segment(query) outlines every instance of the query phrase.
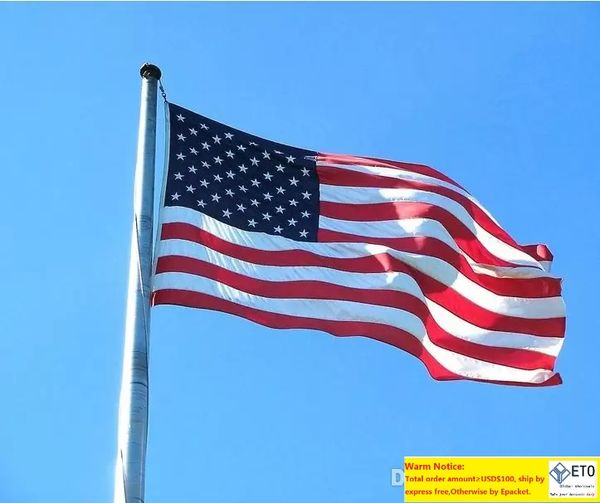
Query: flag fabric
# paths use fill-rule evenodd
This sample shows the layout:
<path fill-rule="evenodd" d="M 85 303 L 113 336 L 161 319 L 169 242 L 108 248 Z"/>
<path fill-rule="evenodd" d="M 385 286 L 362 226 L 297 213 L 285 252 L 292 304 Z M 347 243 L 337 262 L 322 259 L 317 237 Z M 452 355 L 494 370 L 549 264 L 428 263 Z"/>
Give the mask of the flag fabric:
<path fill-rule="evenodd" d="M 393 345 L 421 359 L 432 377 L 439 380 L 461 379 L 534 386 L 560 384 L 561 378 L 553 369 L 564 339 L 565 315 L 560 280 L 548 273 L 552 256 L 545 246 L 520 246 L 464 188 L 440 172 L 423 165 L 365 157 L 319 153 L 266 140 L 211 120 L 174 104 L 169 104 L 169 147 L 153 279 L 152 305 L 169 304 L 227 312 L 273 328 L 319 329 L 337 336 L 364 336 Z"/>

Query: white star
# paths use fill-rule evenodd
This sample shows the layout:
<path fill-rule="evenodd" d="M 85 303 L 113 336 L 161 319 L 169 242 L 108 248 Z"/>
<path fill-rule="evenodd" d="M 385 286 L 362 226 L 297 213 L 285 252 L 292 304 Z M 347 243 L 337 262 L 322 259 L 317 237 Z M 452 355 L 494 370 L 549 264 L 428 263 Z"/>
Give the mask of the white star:
<path fill-rule="evenodd" d="M 214 193 L 216 194 L 211 195 L 212 200 L 216 202 L 220 202 L 219 201 L 221 198 L 222 197 L 217 194 L 219 193 Z"/>
<path fill-rule="evenodd" d="M 293 177 L 290 179 L 289 180 L 291 185 L 293 186 L 297 186 L 298 182 L 298 180 Z"/>
<path fill-rule="evenodd" d="M 245 193 L 249 190 L 243 185 L 240 185 L 238 189 L 244 193 Z"/>
<path fill-rule="evenodd" d="M 201 129 L 206 130 L 210 129 L 209 128 L 206 124 L 200 124 Z"/>
<path fill-rule="evenodd" d="M 247 209 L 246 208 L 243 204 L 239 204 L 237 205 L 238 211 L 243 212 Z"/>
<path fill-rule="evenodd" d="M 181 196 L 180 196 L 177 192 L 172 195 L 171 196 L 173 201 L 178 201 Z"/>
<path fill-rule="evenodd" d="M 286 191 L 285 190 L 284 188 L 280 186 L 281 187 L 277 187 L 276 190 L 278 194 L 282 194 Z"/>
<path fill-rule="evenodd" d="M 301 169 L 303 170 L 301 170 L 304 176 L 309 176 L 310 172 L 305 166 L 304 168 Z"/>
<path fill-rule="evenodd" d="M 206 206 L 206 202 L 205 204 L 204 200 L 197 200 L 198 207 L 199 206 L 203 208 Z"/>
<path fill-rule="evenodd" d="M 306 230 L 302 230 L 301 232 L 300 230 L 300 237 L 305 238 L 307 237 L 308 233 Z"/>
<path fill-rule="evenodd" d="M 256 199 L 251 199 L 251 205 L 253 206 L 257 206 L 258 208 L 259 204 L 259 201 Z"/>
<path fill-rule="evenodd" d="M 268 193 L 264 193 L 263 196 L 265 200 L 271 201 L 271 200 L 273 197 L 270 193 L 266 192 Z"/>
<path fill-rule="evenodd" d="M 220 165 L 222 164 L 223 160 L 218 156 L 214 157 L 215 164 L 216 163 Z"/>
<path fill-rule="evenodd" d="M 254 146 L 258 146 L 258 144 L 254 142 L 249 142 L 249 145 Z"/>
<path fill-rule="evenodd" d="M 251 182 L 252 186 L 258 187 L 260 185 L 260 181 L 259 181 L 256 179 L 252 179 Z"/>
<path fill-rule="evenodd" d="M 183 160 L 185 157 L 186 156 L 182 153 L 178 153 L 177 156 L 177 160 Z"/>
<path fill-rule="evenodd" d="M 210 164 L 208 162 L 204 161 L 202 161 L 202 166 L 206 168 L 210 168 Z"/>
<path fill-rule="evenodd" d="M 187 187 L 186 185 L 186 190 L 189 192 L 193 193 L 196 189 L 192 185 L 188 185 Z"/>
<path fill-rule="evenodd" d="M 303 198 L 306 199 L 310 199 L 311 194 L 307 191 L 306 191 L 302 193 Z"/>
<path fill-rule="evenodd" d="M 301 212 L 302 217 L 304 218 L 308 218 L 310 215 L 311 214 L 307 211 L 302 211 L 304 212 Z"/>
<path fill-rule="evenodd" d="M 254 219 L 250 219 L 249 221 L 248 219 L 248 225 L 252 227 L 254 227 L 258 224 L 257 223 Z"/>
<path fill-rule="evenodd" d="M 265 220 L 270 221 L 271 217 L 271 215 L 267 212 L 268 213 L 263 213 L 262 216 L 263 216 L 263 220 Z"/>
<path fill-rule="evenodd" d="M 178 134 L 177 136 L 179 141 L 185 141 L 186 137 L 182 134 Z"/>
<path fill-rule="evenodd" d="M 295 157 L 294 157 L 290 155 L 291 156 L 286 157 L 287 162 L 289 163 L 293 163 L 295 159 Z"/>
<path fill-rule="evenodd" d="M 202 142 L 204 143 L 201 143 L 202 147 L 204 150 L 208 150 L 210 149 L 210 145 L 206 142 Z"/>
<path fill-rule="evenodd" d="M 174 174 L 175 180 L 183 180 L 183 174 L 179 173 L 176 173 Z"/>
<path fill-rule="evenodd" d="M 275 233 L 281 233 L 283 229 L 282 228 L 282 227 L 278 225 L 278 226 L 275 227 L 274 230 Z"/>
<path fill-rule="evenodd" d="M 194 173 L 194 175 L 197 171 L 197 167 L 196 169 L 194 165 L 188 167 L 189 172 Z"/>
<path fill-rule="evenodd" d="M 197 130 L 193 128 L 189 128 L 190 134 L 196 136 L 197 136 Z"/>
<path fill-rule="evenodd" d="M 281 206 L 277 206 L 279 207 L 275 207 L 276 212 L 279 213 L 283 213 L 285 210 L 286 209 Z"/>
<path fill-rule="evenodd" d="M 220 182 L 222 181 L 222 177 L 218 174 L 214 174 L 216 175 L 213 175 L 215 181 Z"/>
<path fill-rule="evenodd" d="M 229 209 L 222 210 L 223 212 L 223 217 L 230 218 L 231 212 Z"/>
<path fill-rule="evenodd" d="M 298 202 L 294 199 L 290 199 L 292 200 L 289 200 L 289 204 L 292 206 L 297 206 Z"/>
<path fill-rule="evenodd" d="M 226 153 L 227 157 L 230 158 L 234 158 L 234 153 L 230 150 L 229 149 Z"/>
<path fill-rule="evenodd" d="M 243 164 L 242 164 L 238 166 L 239 171 L 244 173 L 249 169 Z"/>
<path fill-rule="evenodd" d="M 283 165 L 279 164 L 276 167 L 277 171 L 283 172 L 285 168 Z"/>
<path fill-rule="evenodd" d="M 231 140 L 233 138 L 233 134 L 228 132 L 229 133 L 225 133 L 224 135 L 226 139 Z"/>
<path fill-rule="evenodd" d="M 289 219 L 288 222 L 290 226 L 295 226 L 297 222 L 296 220 L 292 218 L 293 219 Z"/>
<path fill-rule="evenodd" d="M 270 154 L 269 152 L 265 150 L 262 154 L 263 155 L 263 159 L 269 159 L 270 161 Z"/>
<path fill-rule="evenodd" d="M 275 155 L 276 154 L 283 155 L 283 152 L 276 150 L 274 150 Z"/>
<path fill-rule="evenodd" d="M 231 197 L 235 196 L 234 195 L 234 193 L 232 189 L 226 189 L 225 194 Z"/>
<path fill-rule="evenodd" d="M 230 170 L 226 172 L 227 177 L 231 179 L 233 179 L 235 177 L 235 173 L 232 171 Z"/>
<path fill-rule="evenodd" d="M 207 188 L 209 184 L 209 182 L 205 179 L 204 179 L 199 182 L 202 187 Z"/>
<path fill-rule="evenodd" d="M 185 118 L 183 115 L 179 114 L 177 116 L 178 121 L 184 122 Z"/>
<path fill-rule="evenodd" d="M 243 152 L 244 150 L 245 152 L 246 148 L 245 146 L 240 144 L 240 145 L 237 146 L 237 149 Z"/>
<path fill-rule="evenodd" d="M 273 175 L 271 173 L 267 172 L 263 174 L 264 178 L 270 182 L 273 177 Z"/>
<path fill-rule="evenodd" d="M 198 154 L 198 151 L 193 147 L 190 148 L 190 153 L 196 155 Z"/>
<path fill-rule="evenodd" d="M 211 138 L 213 139 L 215 144 L 220 144 L 221 138 L 217 135 L 215 135 L 215 136 Z"/>
<path fill-rule="evenodd" d="M 253 166 L 258 166 L 259 160 L 254 157 L 251 159 L 250 160 Z"/>

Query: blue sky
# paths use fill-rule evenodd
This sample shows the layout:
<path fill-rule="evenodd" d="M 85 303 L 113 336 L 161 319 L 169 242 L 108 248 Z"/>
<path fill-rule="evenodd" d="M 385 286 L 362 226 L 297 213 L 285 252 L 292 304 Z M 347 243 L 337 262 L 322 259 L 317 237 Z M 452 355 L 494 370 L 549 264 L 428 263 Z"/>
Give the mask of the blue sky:
<path fill-rule="evenodd" d="M 390 468 L 401 466 L 405 455 L 597 455 L 600 450 L 597 391 L 600 382 L 597 295 L 600 104 L 600 8 L 590 4 L 0 4 L 2 118 L 0 122 L 2 185 L 0 325 L 0 499 L 3 503 L 96 503 L 111 501 L 114 462 L 140 81 L 137 69 L 146 60 L 160 65 L 170 100 L 215 119 L 284 143 L 325 151 L 371 155 L 431 164 L 465 185 L 521 243 L 547 242 L 555 255 L 555 272 L 563 278 L 568 314 L 567 338 L 558 365 L 566 384 L 550 389 L 526 389 L 469 383 L 441 383 L 431 380 L 420 362 L 396 349 L 367 339 L 338 339 L 320 332 L 271 330 L 224 314 L 167 307 L 153 310 L 150 438 L 147 472 L 147 501 L 384 503 L 402 501 L 402 489 L 390 485 Z M 163 159 L 161 127 L 158 160 Z"/>

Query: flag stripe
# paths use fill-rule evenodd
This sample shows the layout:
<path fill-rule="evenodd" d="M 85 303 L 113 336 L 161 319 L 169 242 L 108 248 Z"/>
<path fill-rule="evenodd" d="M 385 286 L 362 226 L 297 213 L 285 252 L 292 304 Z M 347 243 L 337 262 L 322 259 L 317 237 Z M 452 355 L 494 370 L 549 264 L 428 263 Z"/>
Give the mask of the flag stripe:
<path fill-rule="evenodd" d="M 153 306 L 165 304 L 214 310 L 236 315 L 274 329 L 313 329 L 327 332 L 333 335 L 341 337 L 355 336 L 366 337 L 386 343 L 404 350 L 420 359 L 434 379 L 441 380 L 449 380 L 464 379 L 464 377 L 449 371 L 425 350 L 419 340 L 401 330 L 370 323 L 361 322 L 320 320 L 308 317 L 300 317 L 264 311 L 255 307 L 243 306 L 217 296 L 212 296 L 204 293 L 186 290 L 164 288 L 157 290 L 153 293 Z"/>
<path fill-rule="evenodd" d="M 227 266 L 236 267 L 235 259 L 253 265 L 249 268 L 249 273 L 260 270 L 277 278 L 300 279 L 306 280 L 323 277 L 332 282 L 344 285 L 360 285 L 371 288 L 398 289 L 427 297 L 467 321 L 487 330 L 494 330 L 535 335 L 545 337 L 561 337 L 564 329 L 564 317 L 555 315 L 562 312 L 563 306 L 559 298 L 551 299 L 537 299 L 537 306 L 533 300 L 501 297 L 483 299 L 476 297 L 470 299 L 453 289 L 406 264 L 398 264 L 394 272 L 363 274 L 311 266 L 304 262 L 301 267 L 295 267 L 288 270 L 275 261 L 260 261 L 253 249 L 242 247 L 233 247 L 224 245 L 223 241 L 198 229 L 192 239 L 211 250 L 210 257 L 217 261 L 220 255 L 232 260 Z M 174 238 L 165 243 L 160 256 L 166 256 L 170 254 L 204 258 L 202 251 L 192 247 L 187 253 L 184 247 Z M 488 300 L 487 305 L 481 300 Z M 526 307 L 533 304 L 534 308 Z M 186 233 L 190 238 L 192 233 Z"/>
<path fill-rule="evenodd" d="M 477 206 L 491 218 L 495 223 L 499 225 L 491 214 L 468 192 L 462 188 L 452 183 L 444 181 L 440 179 L 410 171 L 401 170 L 397 168 L 392 168 L 377 166 L 357 164 L 338 164 L 325 161 L 320 155 L 318 161 L 318 166 L 342 169 L 366 174 L 383 176 L 395 179 L 410 180 L 442 187 L 449 189 L 461 195 Z"/>
<path fill-rule="evenodd" d="M 321 228 L 318 235 L 320 242 L 335 243 L 359 244 L 368 239 L 369 244 L 382 246 L 400 252 L 436 258 L 452 265 L 455 269 L 479 284 L 485 284 L 490 290 L 502 293 L 506 287 L 508 292 L 511 291 L 510 283 L 499 283 L 494 280 L 507 280 L 511 281 L 521 278 L 529 281 L 534 279 L 547 280 L 546 286 L 554 292 L 560 292 L 560 281 L 546 275 L 545 271 L 528 267 L 520 268 L 506 268 L 487 266 L 470 262 L 462 255 L 445 243 L 436 238 L 423 236 L 398 238 L 394 237 L 377 237 L 361 235 Z M 333 227 L 344 228 L 338 221 L 328 220 L 327 224 Z M 545 296 L 543 288 L 539 293 L 531 296 Z M 527 296 L 514 291 L 513 296 Z"/>
<path fill-rule="evenodd" d="M 286 299 L 273 298 L 247 293 L 218 281 L 214 281 L 203 277 L 181 273 L 163 273 L 155 275 L 156 290 L 177 289 L 205 293 L 214 297 L 218 296 L 231 302 L 263 311 L 303 318 L 308 317 L 319 320 L 370 323 L 380 326 L 381 330 L 394 332 L 399 329 L 402 337 L 409 334 L 419 340 L 427 351 L 431 353 L 441 364 L 453 373 L 466 377 L 496 380 L 515 380 L 532 383 L 541 383 L 550 378 L 555 372 L 544 368 L 530 369 L 520 369 L 486 361 L 457 353 L 438 346 L 432 342 L 419 318 L 409 313 L 382 307 L 340 300 Z"/>
<path fill-rule="evenodd" d="M 354 223 L 348 225 L 355 227 L 354 222 L 367 222 L 372 233 L 379 232 L 379 235 L 390 235 L 386 230 L 392 227 L 404 228 L 403 222 L 408 221 L 408 233 L 437 237 L 450 245 L 457 244 L 457 251 L 463 252 L 467 257 L 476 262 L 490 265 L 509 266 L 520 260 L 523 265 L 541 266 L 528 255 L 507 245 L 490 235 L 473 222 L 466 223 L 447 210 L 434 204 L 423 202 L 400 202 L 400 201 L 365 204 L 352 204 L 321 201 L 321 218 L 325 217 Z M 372 222 L 382 222 L 377 228 L 373 227 Z M 415 228 L 416 223 L 422 223 L 421 228 Z M 380 229 L 385 224 L 386 229 Z M 502 256 L 510 260 L 503 260 Z"/>
<path fill-rule="evenodd" d="M 259 289 L 251 292 L 266 296 L 300 298 L 342 299 L 406 310 L 420 317 L 423 323 L 435 322 L 435 330 L 444 332 L 454 337 L 486 346 L 490 346 L 537 351 L 550 356 L 557 356 L 562 342 L 562 338 L 539 337 L 528 334 L 509 333 L 494 329 L 481 328 L 459 317 L 433 301 L 419 289 L 418 285 L 401 275 L 396 282 L 386 284 L 385 279 L 370 275 L 341 273 L 333 274 L 331 270 L 324 273 L 318 268 L 295 268 L 293 272 L 274 266 L 261 266 L 227 256 L 211 250 L 204 250 L 197 245 L 194 256 L 178 255 L 178 251 L 185 248 L 182 242 L 174 240 L 165 242 L 164 256 L 159 257 L 156 272 L 181 272 L 209 277 L 220 281 L 231 273 L 251 280 Z M 240 287 L 239 278 L 235 284 L 225 281 L 231 286 Z M 268 282 L 268 287 L 262 289 L 262 282 Z M 327 281 L 314 280 L 321 277 Z M 412 283 L 412 288 L 405 287 Z"/>
<path fill-rule="evenodd" d="M 392 308 L 381 314 L 378 321 L 393 326 L 398 326 L 399 312 L 403 317 L 407 313 L 419 319 L 422 324 L 422 330 L 426 332 L 433 344 L 451 351 L 480 360 L 532 371 L 539 368 L 552 370 L 556 358 L 546 354 L 527 349 L 507 348 L 496 346 L 479 344 L 457 337 L 443 329 L 429 312 L 426 304 L 408 293 L 354 288 L 317 281 L 293 281 L 283 282 L 260 279 L 236 273 L 214 264 L 185 257 L 164 257 L 159 259 L 157 269 L 158 278 L 163 273 L 180 273 L 191 274 L 213 280 L 246 293 L 269 298 L 288 299 L 335 300 L 347 301 L 386 308 Z"/>
<path fill-rule="evenodd" d="M 351 156 L 339 154 L 319 153 L 318 155 L 319 163 L 331 163 L 349 166 L 357 165 L 362 165 L 376 167 L 384 167 L 394 169 L 400 171 L 406 171 L 434 178 L 452 185 L 460 189 L 463 189 L 458 183 L 440 172 L 428 166 L 419 164 L 382 159 L 371 157 Z"/>
<path fill-rule="evenodd" d="M 353 267 L 354 259 L 338 259 L 333 261 L 313 253 L 312 260 L 306 258 L 294 261 L 280 260 L 281 253 L 266 253 L 244 246 L 234 245 L 198 228 L 183 229 L 184 233 L 170 224 L 164 230 L 160 256 L 176 255 L 202 259 L 208 257 L 217 261 L 222 256 L 250 264 L 251 272 L 261 270 L 275 278 L 304 279 L 324 278 L 328 281 L 343 285 L 391 289 L 426 295 L 434 299 L 438 297 L 440 305 L 452 309 L 456 306 L 466 313 L 464 319 L 474 318 L 478 324 L 490 329 L 505 329 L 504 322 L 496 320 L 505 316 L 512 321 L 517 332 L 528 333 L 522 328 L 528 321 L 532 322 L 532 329 L 539 328 L 548 322 L 544 319 L 559 318 L 552 322 L 561 326 L 564 319 L 564 307 L 560 297 L 528 299 L 495 295 L 459 276 L 453 276 L 449 269 L 432 272 L 430 267 L 427 275 L 409 264 L 396 261 L 393 268 L 366 271 Z M 484 310 L 483 320 L 478 319 L 471 312 Z M 446 301 L 442 295 L 452 289 L 451 302 Z M 387 257 L 375 257 L 382 263 Z M 488 318 L 493 319 L 486 325 L 483 321 Z M 549 333 L 543 331 L 542 335 L 553 336 Z"/>
<path fill-rule="evenodd" d="M 326 185 L 367 189 L 409 189 L 423 191 L 443 196 L 461 205 L 464 209 L 479 226 L 508 245 L 520 250 L 527 255 L 536 252 L 534 248 L 524 248 L 518 245 L 490 216 L 471 200 L 452 189 L 429 183 L 412 180 L 407 180 L 357 172 L 351 170 L 328 167 L 318 164 L 317 168 L 322 186 Z M 538 255 L 530 258 L 541 259 Z"/>
<path fill-rule="evenodd" d="M 458 186 L 436 178 L 407 171 L 402 171 L 397 168 L 390 168 L 378 166 L 354 164 L 337 164 L 324 161 L 319 157 L 319 166 L 337 168 L 369 174 L 373 174 L 398 179 L 414 180 L 447 188 L 456 192 L 483 211 L 496 227 L 496 234 L 492 233 L 497 238 L 514 247 L 523 251 L 540 262 L 551 262 L 553 257 L 550 251 L 546 246 L 541 244 L 529 245 L 518 245 L 512 238 L 500 225 L 481 203 L 465 190 Z M 353 192 L 355 199 L 351 201 L 356 204 L 373 202 L 370 192 L 378 191 L 385 196 L 383 200 L 408 200 L 417 195 L 419 200 L 424 200 L 435 195 L 443 199 L 440 200 L 453 201 L 455 205 L 459 204 L 445 196 L 440 196 L 429 191 L 406 189 L 372 189 L 363 194 L 364 188 L 357 188 Z M 323 184 L 321 188 L 321 199 L 334 202 L 346 202 L 346 198 L 341 201 L 328 195 L 328 191 L 336 188 L 336 186 Z M 485 227 L 493 230 L 493 226 Z M 461 211 L 465 211 L 461 205 Z"/>
<path fill-rule="evenodd" d="M 418 358 L 426 367 L 432 378 L 439 380 L 451 380 L 464 379 L 505 385 L 528 386 L 551 386 L 563 383 L 559 374 L 544 374 L 539 382 L 531 381 L 501 380 L 481 378 L 475 375 L 467 376 L 451 372 L 437 361 L 418 339 L 399 329 L 371 323 L 321 320 L 308 317 L 300 317 L 263 311 L 254 307 L 248 307 L 226 300 L 219 296 L 215 297 L 204 293 L 177 289 L 161 289 L 153 292 L 153 305 L 173 305 L 214 310 L 236 315 L 268 327 L 279 329 L 313 329 L 323 331 L 339 337 L 356 336 L 364 336 L 400 348 Z"/>
<path fill-rule="evenodd" d="M 197 213 L 184 208 L 164 208 L 161 239 L 181 239 L 201 243 L 222 239 L 227 241 L 212 245 L 227 254 L 241 258 L 250 257 L 252 262 L 285 266 L 320 266 L 349 271 L 369 273 L 403 271 L 406 264 L 426 272 L 437 280 L 462 291 L 461 285 L 473 290 L 473 298 L 488 297 L 488 292 L 504 297 L 520 298 L 531 301 L 535 298 L 557 297 L 560 293 L 560 281 L 553 278 L 545 277 L 524 278 L 498 277 L 474 273 L 471 267 L 465 260 L 439 241 L 427 238 L 409 238 L 396 240 L 396 250 L 385 246 L 356 243 L 357 238 L 350 235 L 321 230 L 319 234 L 322 241 L 335 241 L 335 243 L 305 243 L 274 238 L 265 234 L 248 232 L 237 229 L 233 230 L 228 226 L 209 217 L 199 218 Z M 206 230 L 211 234 L 205 237 Z M 241 246 L 245 248 L 236 250 Z"/>

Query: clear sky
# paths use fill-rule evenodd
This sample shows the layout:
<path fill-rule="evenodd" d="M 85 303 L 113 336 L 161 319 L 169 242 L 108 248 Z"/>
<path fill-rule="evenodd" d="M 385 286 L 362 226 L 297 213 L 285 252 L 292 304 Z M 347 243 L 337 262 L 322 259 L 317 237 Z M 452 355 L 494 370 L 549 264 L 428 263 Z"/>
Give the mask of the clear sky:
<path fill-rule="evenodd" d="M 363 154 L 431 164 L 465 185 L 521 243 L 547 242 L 555 256 L 555 272 L 562 277 L 568 316 L 567 341 L 557 364 L 566 384 L 549 389 L 528 389 L 463 382 L 435 383 L 418 360 L 389 346 L 363 338 L 339 339 L 320 332 L 271 330 L 222 313 L 167 307 L 155 308 L 152 321 L 150 433 L 147 472 L 147 502 L 276 503 L 381 503 L 402 501 L 402 489 L 390 486 L 390 469 L 402 466 L 404 455 L 598 455 L 599 328 L 597 290 L 599 250 L 598 209 L 600 139 L 600 6 L 584 4 L 0 4 L 1 171 L 0 226 L 0 503 L 103 503 L 112 499 L 133 180 L 140 89 L 139 66 L 147 60 L 161 66 L 170 100 L 215 119 L 284 143 L 324 151 Z M 162 173 L 163 132 L 160 128 L 157 177 Z"/>

